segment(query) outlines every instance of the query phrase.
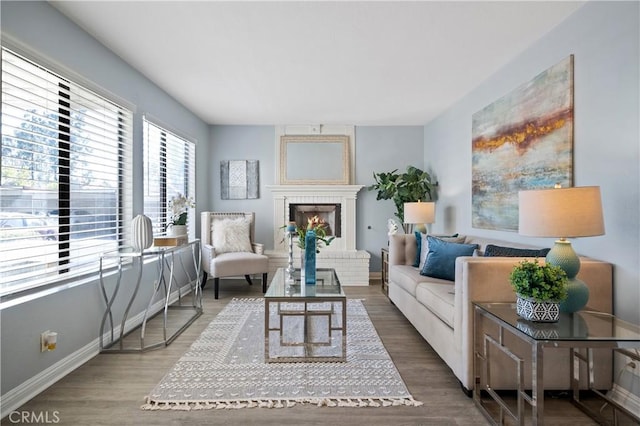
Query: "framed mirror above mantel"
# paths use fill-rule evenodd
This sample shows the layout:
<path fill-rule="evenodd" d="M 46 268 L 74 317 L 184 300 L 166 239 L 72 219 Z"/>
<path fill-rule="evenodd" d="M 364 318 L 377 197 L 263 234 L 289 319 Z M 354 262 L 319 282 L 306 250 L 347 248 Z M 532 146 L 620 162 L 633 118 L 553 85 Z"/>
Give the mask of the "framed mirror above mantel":
<path fill-rule="evenodd" d="M 353 172 L 353 126 L 334 126 L 330 128 L 320 125 L 314 126 L 282 126 L 276 130 L 276 146 L 278 166 L 275 171 L 278 175 L 276 181 L 283 185 L 348 185 L 352 180 Z"/>

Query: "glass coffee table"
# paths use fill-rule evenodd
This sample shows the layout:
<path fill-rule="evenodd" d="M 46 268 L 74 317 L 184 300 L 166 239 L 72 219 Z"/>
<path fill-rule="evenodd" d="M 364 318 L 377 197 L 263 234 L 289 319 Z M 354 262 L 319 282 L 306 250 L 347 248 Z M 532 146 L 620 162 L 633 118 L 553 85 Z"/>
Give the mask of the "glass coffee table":
<path fill-rule="evenodd" d="M 640 357 L 631 349 L 640 348 L 640 327 L 621 320 L 610 314 L 592 311 L 581 311 L 571 314 L 562 313 L 557 323 L 537 323 L 524 320 L 517 315 L 515 303 L 484 303 L 474 302 L 474 371 L 475 383 L 473 395 L 476 405 L 492 424 L 505 424 L 506 417 L 516 424 L 525 425 L 525 402 L 531 407 L 531 425 L 542 425 L 544 421 L 544 393 L 543 358 L 545 348 L 570 348 L 570 366 L 567 372 L 571 379 L 572 401 L 581 410 L 601 424 L 608 424 L 607 420 L 580 400 L 580 362 L 587 366 L 587 382 L 589 390 L 613 407 L 614 424 L 617 424 L 617 410 L 624 413 L 636 422 L 640 422 L 640 417 L 625 406 L 594 387 L 594 351 L 600 349 L 616 352 L 640 362 Z M 502 352 L 511 359 L 518 379 L 517 406 L 515 410 L 492 388 L 491 381 L 492 374 L 501 374 L 490 370 L 492 351 Z M 529 366 L 532 377 L 531 391 L 526 390 L 524 376 L 526 365 L 523 358 L 509 348 L 506 334 L 510 334 L 529 344 L 531 349 L 531 361 Z M 483 320 L 498 326 L 497 337 L 478 332 L 483 329 Z M 485 406 L 491 401 L 498 406 L 498 416 L 494 419 Z M 482 395 L 483 391 L 490 397 L 486 402 Z M 506 369 L 508 365 L 500 365 L 499 370 Z"/>
<path fill-rule="evenodd" d="M 296 268 L 290 278 L 284 268 L 278 268 L 264 296 L 265 306 L 265 362 L 345 362 L 347 337 L 346 318 L 346 296 L 334 269 L 328 268 L 319 268 L 316 272 L 316 285 L 301 285 L 300 270 Z"/>

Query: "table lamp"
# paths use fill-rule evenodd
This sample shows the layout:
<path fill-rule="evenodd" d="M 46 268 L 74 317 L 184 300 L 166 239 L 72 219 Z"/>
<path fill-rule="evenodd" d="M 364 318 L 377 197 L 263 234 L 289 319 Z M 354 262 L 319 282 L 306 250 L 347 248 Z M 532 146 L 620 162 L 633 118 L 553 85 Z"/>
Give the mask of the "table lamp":
<path fill-rule="evenodd" d="M 577 187 L 519 191 L 519 234 L 528 236 L 543 237 L 559 237 L 546 257 L 546 262 L 561 267 L 566 273 L 569 280 L 568 287 L 568 297 L 559 305 L 562 312 L 575 312 L 586 306 L 589 296 L 589 290 L 585 283 L 576 278 L 580 268 L 580 261 L 567 238 L 604 235 L 604 225 L 600 189 L 597 185 L 586 187 Z"/>
<path fill-rule="evenodd" d="M 425 224 L 432 224 L 435 220 L 435 202 L 414 202 L 404 203 L 404 224 L 411 224 L 415 225 L 415 229 L 423 233 L 427 233 Z"/>

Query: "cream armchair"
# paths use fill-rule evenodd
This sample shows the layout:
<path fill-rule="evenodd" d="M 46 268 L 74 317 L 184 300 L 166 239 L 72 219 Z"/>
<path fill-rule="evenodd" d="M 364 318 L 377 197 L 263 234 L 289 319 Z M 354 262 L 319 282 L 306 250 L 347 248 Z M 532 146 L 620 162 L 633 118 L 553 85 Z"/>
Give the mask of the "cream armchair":
<path fill-rule="evenodd" d="M 263 255 L 264 245 L 254 242 L 255 216 L 254 212 L 201 212 L 201 231 L 202 265 L 204 272 L 201 287 L 205 286 L 209 278 L 214 278 L 214 287 L 215 299 L 218 299 L 219 285 L 220 278 L 239 276 L 244 276 L 248 283 L 252 285 L 251 274 L 262 274 L 262 289 L 264 294 L 267 287 L 268 257 Z"/>

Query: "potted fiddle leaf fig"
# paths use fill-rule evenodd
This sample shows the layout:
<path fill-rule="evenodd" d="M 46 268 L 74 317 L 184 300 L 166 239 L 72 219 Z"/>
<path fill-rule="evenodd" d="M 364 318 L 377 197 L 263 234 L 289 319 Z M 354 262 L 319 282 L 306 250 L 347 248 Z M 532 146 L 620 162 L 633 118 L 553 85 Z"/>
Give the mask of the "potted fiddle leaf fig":
<path fill-rule="evenodd" d="M 396 211 L 395 215 L 402 224 L 404 216 L 404 203 L 422 201 L 432 201 L 435 195 L 435 184 L 433 183 L 429 174 L 413 166 L 408 166 L 405 173 L 398 173 L 397 169 L 390 172 L 373 173 L 375 184 L 369 186 L 367 190 L 377 190 L 377 200 L 384 200 L 391 199 L 394 203 L 396 207 Z"/>
<path fill-rule="evenodd" d="M 517 314 L 527 320 L 538 322 L 556 322 L 559 318 L 559 303 L 567 297 L 567 276 L 564 270 L 557 266 L 547 263 L 541 265 L 537 258 L 532 261 L 524 260 L 517 264 L 509 275 L 510 282 L 517 295 Z"/>

